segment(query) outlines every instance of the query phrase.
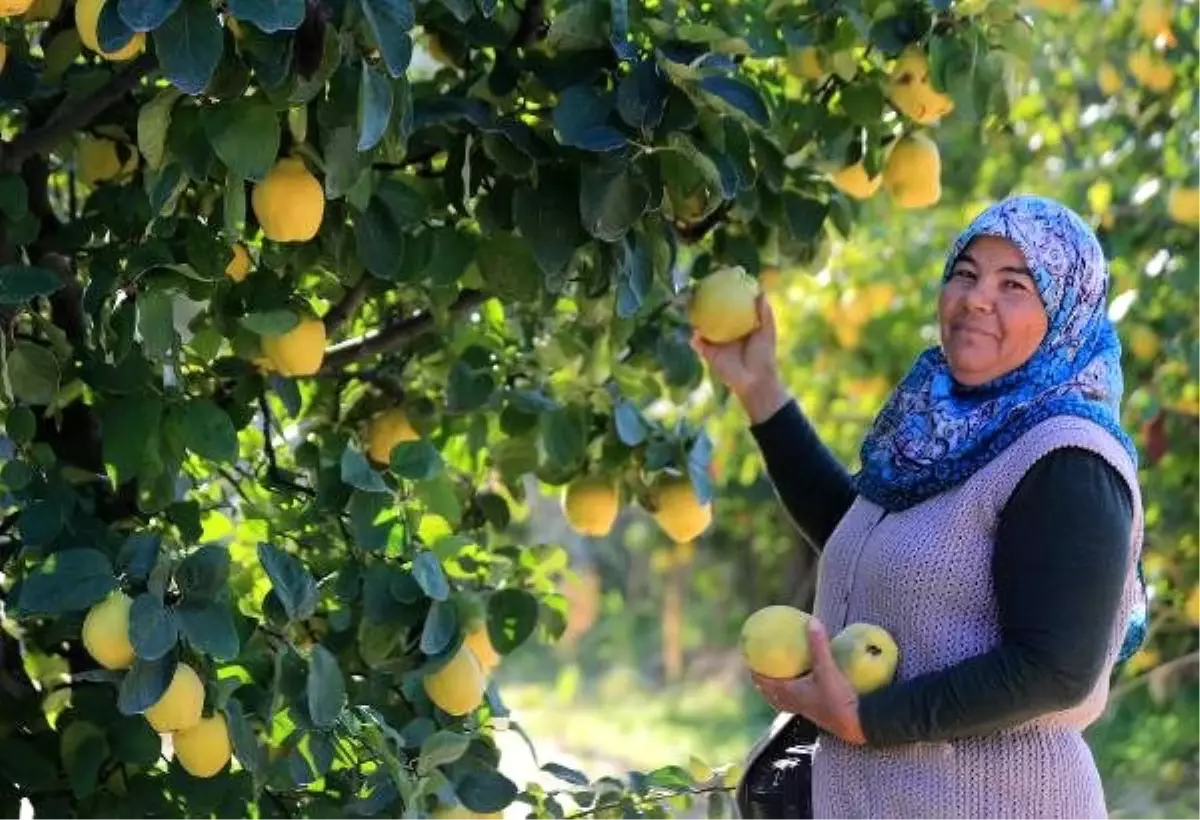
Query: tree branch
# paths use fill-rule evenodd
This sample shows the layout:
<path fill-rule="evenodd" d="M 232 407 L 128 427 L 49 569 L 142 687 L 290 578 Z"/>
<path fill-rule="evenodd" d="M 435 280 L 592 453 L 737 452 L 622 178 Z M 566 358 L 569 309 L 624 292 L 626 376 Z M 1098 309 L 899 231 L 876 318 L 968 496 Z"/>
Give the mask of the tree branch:
<path fill-rule="evenodd" d="M 692 243 L 704 238 L 713 228 L 726 218 L 731 208 L 731 202 L 726 200 L 711 213 L 696 223 L 677 223 L 675 227 L 676 233 L 684 243 Z"/>
<path fill-rule="evenodd" d="M 323 320 L 327 336 L 332 335 L 359 310 L 365 300 L 370 282 L 369 276 L 364 273 L 358 282 L 344 294 L 341 300 L 328 311 Z"/>
<path fill-rule="evenodd" d="M 154 54 L 145 53 L 132 63 L 123 72 L 116 74 L 102 87 L 81 100 L 69 98 L 39 127 L 21 135 L 5 147 L 0 143 L 0 169 L 15 170 L 29 157 L 83 127 L 137 86 L 157 66 Z"/>
<path fill-rule="evenodd" d="M 326 376 L 336 375 L 349 364 L 398 350 L 415 338 L 433 329 L 436 323 L 432 312 L 426 311 L 393 323 L 373 333 L 335 345 L 327 351 L 320 373 Z M 457 314 L 473 309 L 485 301 L 487 295 L 480 291 L 466 290 L 449 309 L 451 314 Z"/>

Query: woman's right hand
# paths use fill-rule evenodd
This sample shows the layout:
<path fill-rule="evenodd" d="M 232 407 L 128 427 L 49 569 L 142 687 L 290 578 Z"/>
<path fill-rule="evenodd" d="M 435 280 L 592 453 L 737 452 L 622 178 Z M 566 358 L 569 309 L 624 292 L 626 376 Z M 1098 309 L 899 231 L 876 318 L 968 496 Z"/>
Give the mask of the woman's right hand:
<path fill-rule="evenodd" d="M 760 294 L 757 300 L 759 327 L 747 336 L 729 343 L 718 344 L 706 341 L 695 331 L 690 345 L 707 363 L 712 374 L 730 389 L 744 406 L 753 424 L 764 421 L 787 402 L 789 396 L 779 376 L 776 357 L 776 331 L 771 307 L 765 296 Z"/>

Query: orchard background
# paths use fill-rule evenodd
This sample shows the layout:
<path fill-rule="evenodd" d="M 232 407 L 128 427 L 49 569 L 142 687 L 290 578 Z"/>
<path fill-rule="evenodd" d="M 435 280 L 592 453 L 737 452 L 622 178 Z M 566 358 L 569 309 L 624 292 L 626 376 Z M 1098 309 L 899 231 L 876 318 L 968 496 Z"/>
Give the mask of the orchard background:
<path fill-rule="evenodd" d="M 742 418 L 687 346 L 686 288 L 720 266 L 742 265 L 776 305 L 786 379 L 826 439 L 853 469 L 863 429 L 918 350 L 932 341 L 937 272 L 952 236 L 988 202 L 1017 190 L 1063 199 L 1095 224 L 1113 263 L 1112 313 L 1125 344 L 1125 423 L 1138 437 L 1147 513 L 1146 567 L 1153 594 L 1148 645 L 1116 673 L 1109 713 L 1089 732 L 1115 816 L 1194 816 L 1197 806 L 1198 445 L 1197 6 L 1193 3 L 980 0 L 718 1 L 537 0 L 0 0 L 0 517 L 0 811 L 5 816 L 729 816 L 729 781 L 770 714 L 748 686 L 734 643 L 744 617 L 769 602 L 810 606 L 816 559 L 777 506 Z M 704 534 L 677 542 L 667 532 L 712 516 Z M 567 522 L 561 496 L 568 485 L 582 491 Z"/>

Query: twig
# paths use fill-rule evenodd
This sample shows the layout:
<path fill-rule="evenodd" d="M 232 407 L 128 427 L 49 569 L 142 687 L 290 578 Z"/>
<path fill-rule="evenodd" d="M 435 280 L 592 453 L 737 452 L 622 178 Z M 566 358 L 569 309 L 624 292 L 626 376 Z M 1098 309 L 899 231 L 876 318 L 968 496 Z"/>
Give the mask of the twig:
<path fill-rule="evenodd" d="M 150 74 L 156 64 L 156 57 L 146 52 L 122 72 L 113 76 L 105 85 L 82 100 L 68 99 L 39 127 L 23 134 L 9 144 L 6 149 L 0 143 L 0 169 L 15 170 L 30 156 L 55 143 L 64 137 L 84 127 L 109 107 L 138 86 L 143 78 Z"/>
<path fill-rule="evenodd" d="M 335 345 L 327 351 L 320 374 L 325 376 L 336 375 L 349 364 L 392 352 L 401 348 L 413 339 L 434 328 L 434 316 L 429 310 L 396 322 L 376 332 Z M 488 297 L 482 291 L 467 290 L 463 292 L 449 310 L 453 315 L 475 308 Z"/>
<path fill-rule="evenodd" d="M 278 464 L 272 441 L 272 417 L 265 388 L 259 391 L 258 402 L 262 420 L 261 425 L 264 438 L 264 449 L 268 464 L 268 473 L 272 479 L 277 478 Z"/>
<path fill-rule="evenodd" d="M 711 213 L 698 222 L 687 224 L 677 224 L 675 230 L 680 239 L 687 243 L 698 241 L 708 234 L 714 227 L 724 219 L 731 209 L 731 201 L 726 200 Z"/>
<path fill-rule="evenodd" d="M 248 504 L 253 504 L 253 501 L 241 486 L 237 478 L 230 473 L 223 465 L 216 465 L 216 469 L 225 480 L 232 486 L 239 496 Z"/>
<path fill-rule="evenodd" d="M 360 309 L 365 300 L 370 282 L 369 278 L 365 273 L 360 280 L 344 294 L 341 300 L 328 311 L 323 320 L 327 335 L 332 335 Z"/>
<path fill-rule="evenodd" d="M 689 789 L 674 791 L 669 791 L 658 795 L 650 794 L 636 798 L 638 802 L 645 802 L 663 800 L 687 794 L 694 795 L 700 795 L 718 792 L 731 792 L 735 788 L 727 786 L 715 786 L 697 789 Z M 603 811 L 616 808 L 622 808 L 624 800 L 605 803 L 594 806 L 587 810 L 574 814 L 566 816 L 567 820 L 576 820 L 580 818 L 588 817 Z"/>

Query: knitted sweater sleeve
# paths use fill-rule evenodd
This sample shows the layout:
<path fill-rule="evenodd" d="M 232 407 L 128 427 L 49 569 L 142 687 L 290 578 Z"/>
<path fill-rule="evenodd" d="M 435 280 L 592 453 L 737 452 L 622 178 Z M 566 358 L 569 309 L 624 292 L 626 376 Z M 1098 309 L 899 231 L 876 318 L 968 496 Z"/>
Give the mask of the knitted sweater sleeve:
<path fill-rule="evenodd" d="M 791 400 L 767 420 L 750 428 L 763 455 L 768 474 L 783 505 L 805 538 L 819 551 L 849 509 L 855 496 L 851 475 L 821 441 L 795 400 Z"/>
<path fill-rule="evenodd" d="M 888 686 L 859 699 L 859 714 L 864 734 L 871 746 L 951 740 L 1012 727 L 1040 715 L 1072 706 L 1086 696 L 1102 672 L 1127 569 L 1133 513 L 1130 492 L 1120 474 L 1097 454 L 1078 448 L 1062 448 L 1041 459 L 1026 473 L 1003 509 L 996 532 L 992 568 L 1002 636 L 998 647 L 949 667 Z"/>

